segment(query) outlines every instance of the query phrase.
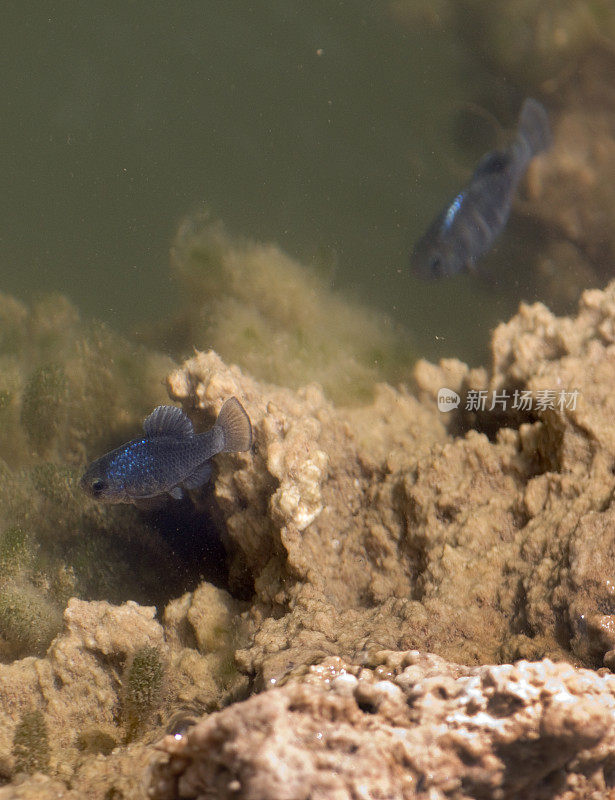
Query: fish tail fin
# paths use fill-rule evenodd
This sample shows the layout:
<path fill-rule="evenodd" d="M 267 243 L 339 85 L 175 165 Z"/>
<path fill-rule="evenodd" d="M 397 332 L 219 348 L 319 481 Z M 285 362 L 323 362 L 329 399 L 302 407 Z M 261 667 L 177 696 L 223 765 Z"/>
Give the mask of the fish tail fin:
<path fill-rule="evenodd" d="M 245 410 L 241 404 L 235 397 L 231 397 L 224 404 L 220 412 L 215 425 L 222 431 L 224 438 L 224 443 L 223 452 L 239 452 L 249 450 L 252 444 L 252 427 L 248 416 Z"/>
<path fill-rule="evenodd" d="M 517 137 L 528 152 L 528 161 L 535 155 L 551 147 L 552 138 L 547 111 L 541 103 L 532 98 L 527 98 L 523 103 L 519 116 L 517 132 Z"/>

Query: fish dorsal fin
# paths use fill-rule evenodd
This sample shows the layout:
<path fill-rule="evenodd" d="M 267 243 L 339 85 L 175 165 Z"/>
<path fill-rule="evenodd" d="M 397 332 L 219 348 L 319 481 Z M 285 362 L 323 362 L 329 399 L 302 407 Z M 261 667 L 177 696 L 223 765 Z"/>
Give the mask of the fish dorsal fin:
<path fill-rule="evenodd" d="M 477 165 L 474 173 L 474 177 L 479 177 L 485 175 L 497 174 L 505 171 L 510 163 L 511 157 L 507 151 L 495 150 L 483 156 Z"/>
<path fill-rule="evenodd" d="M 184 437 L 193 436 L 194 432 L 192 423 L 185 413 L 179 407 L 163 405 L 156 407 L 152 413 L 146 418 L 143 424 L 144 431 L 148 437 L 153 437 L 165 435 L 169 436 Z"/>

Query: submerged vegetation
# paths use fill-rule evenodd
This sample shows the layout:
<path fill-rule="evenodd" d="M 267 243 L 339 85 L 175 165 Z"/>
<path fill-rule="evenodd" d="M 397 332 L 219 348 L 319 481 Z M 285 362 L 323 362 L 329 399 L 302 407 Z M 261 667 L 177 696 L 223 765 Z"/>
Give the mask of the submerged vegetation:
<path fill-rule="evenodd" d="M 143 729 L 151 714 L 161 698 L 165 671 L 162 659 L 157 647 L 147 646 L 135 652 L 125 670 L 123 700 L 123 714 L 127 740 L 131 740 Z"/>
<path fill-rule="evenodd" d="M 44 771 L 48 768 L 50 751 L 48 729 L 43 715 L 39 708 L 25 711 L 15 729 L 13 740 L 13 754 L 16 771 L 31 773 Z"/>
<path fill-rule="evenodd" d="M 60 604 L 24 577 L 16 581 L 3 581 L 0 591 L 0 627 L 8 653 L 14 657 L 25 655 L 43 655 L 54 636 L 60 631 L 62 622 Z"/>
<path fill-rule="evenodd" d="M 377 381 L 398 379 L 408 373 L 416 355 L 407 334 L 382 314 L 335 294 L 323 278 L 287 255 L 276 245 L 231 239 L 220 222 L 213 222 L 205 216 L 187 221 L 179 231 L 172 253 L 174 271 L 186 289 L 185 312 L 177 326 L 177 346 L 186 350 L 195 345 L 211 347 L 227 362 L 236 363 L 260 379 L 295 388 L 314 381 L 321 384 L 327 395 L 337 402 L 350 403 L 369 398 Z"/>
<path fill-rule="evenodd" d="M 153 407 L 167 400 L 164 379 L 174 365 L 167 356 L 130 342 L 104 325 L 84 322 L 69 301 L 60 295 L 50 295 L 30 308 L 12 298 L 0 295 L 0 632 L 0 660 L 42 654 L 62 626 L 62 612 L 70 595 L 119 603 L 128 598 L 159 606 L 186 590 L 186 570 L 201 574 L 204 566 L 186 561 L 152 523 L 133 509 L 101 506 L 81 493 L 77 482 L 86 462 L 133 436 Z M 174 269 L 190 295 L 175 340 L 177 352 L 210 347 L 264 379 L 293 387 L 317 380 L 331 397 L 345 403 L 370 396 L 375 383 L 403 373 L 414 358 L 407 339 L 380 314 L 337 297 L 317 274 L 288 257 L 275 246 L 232 241 L 221 226 L 206 220 L 191 220 L 181 228 L 173 252 Z M 139 719 L 153 691 L 133 690 L 126 695 L 128 718 Z M 148 673 L 147 659 L 132 662 L 136 675 Z M 153 682 L 158 671 L 150 662 Z"/>
<path fill-rule="evenodd" d="M 62 367 L 54 364 L 38 368 L 29 378 L 24 390 L 22 399 L 20 420 L 30 441 L 38 452 L 44 451 L 58 433 L 63 421 L 66 410 L 67 379 Z"/>
<path fill-rule="evenodd" d="M 163 380 L 172 362 L 166 357 L 135 346 L 102 325 L 83 323 L 74 307 L 64 298 L 53 294 L 30 309 L 10 297 L 0 296 L 0 569 L 0 660 L 9 660 L 27 655 L 42 655 L 62 624 L 62 612 L 70 595 L 120 602 L 130 596 L 148 603 L 160 599 L 160 586 L 178 584 L 182 566 L 159 534 L 135 515 L 103 511 L 79 492 L 77 480 L 88 453 L 95 453 L 139 426 L 148 409 L 165 399 Z"/>

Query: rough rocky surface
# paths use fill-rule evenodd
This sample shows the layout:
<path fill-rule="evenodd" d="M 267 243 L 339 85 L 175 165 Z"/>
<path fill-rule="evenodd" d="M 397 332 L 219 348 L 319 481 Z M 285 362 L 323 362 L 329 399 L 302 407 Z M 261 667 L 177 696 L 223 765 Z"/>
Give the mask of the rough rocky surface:
<path fill-rule="evenodd" d="M 320 762 L 303 744 L 324 730 L 321 703 L 300 680 L 309 665 L 340 654 L 349 663 L 372 663 L 379 648 L 432 650 L 452 661 L 471 664 L 545 658 L 542 663 L 465 671 L 486 694 L 469 713 L 443 710 L 442 730 L 431 717 L 417 751 L 432 754 L 435 729 L 443 731 L 442 775 L 461 774 L 456 781 L 430 787 L 449 796 L 585 796 L 612 787 L 611 677 L 551 664 L 548 657 L 605 669 L 615 664 L 612 559 L 615 438 L 611 429 L 615 399 L 615 288 L 584 293 L 577 318 L 558 319 L 542 305 L 526 306 L 493 336 L 491 369 L 472 370 L 453 360 L 437 366 L 419 362 L 415 371 L 419 399 L 383 386 L 370 409 L 333 409 L 314 387 L 294 394 L 268 386 L 266 406 L 256 385 L 236 370 L 223 368 L 214 354 L 199 354 L 169 378 L 170 393 L 190 407 L 220 404 L 227 393 L 239 394 L 251 413 L 257 442 L 252 469 L 262 476 L 258 484 L 249 482 L 242 468 L 220 474 L 215 489 L 227 517 L 235 578 L 252 579 L 255 599 L 247 615 L 255 633 L 251 645 L 235 653 L 240 669 L 255 679 L 255 687 L 288 683 L 279 695 L 266 694 L 200 724 L 185 739 L 164 745 L 173 755 L 168 776 L 186 768 L 186 783 L 154 783 L 161 796 L 197 796 L 203 786 L 248 797 L 277 796 L 276 755 L 293 763 L 317 796 L 358 796 L 363 758 L 344 770 L 348 753 Z M 390 796 L 421 796 L 438 770 L 399 757 L 409 773 L 383 756 L 370 736 L 371 764 L 386 764 L 379 785 L 392 787 Z M 289 733 L 256 746 L 255 763 L 235 738 L 237 725 L 245 735 L 253 721 L 258 731 L 288 727 Z M 462 395 L 460 409 L 445 416 L 436 411 L 437 390 L 446 385 Z M 486 687 L 509 674 L 514 684 L 549 685 L 549 690 L 522 689 L 518 698 Z M 469 411 L 465 408 L 469 391 L 485 392 L 487 406 Z M 514 392 L 531 394 L 533 408 L 514 408 Z M 509 398 L 507 408 L 489 407 L 494 392 Z M 286 716 L 307 703 L 307 721 Z M 475 740 L 456 724 L 468 716 Z M 233 767 L 233 753 L 255 780 Z M 202 758 L 196 754 L 217 749 L 224 755 Z M 279 796 L 297 797 L 285 782 Z M 368 713 L 366 730 L 379 724 Z M 469 745 L 459 756 L 460 740 Z"/>
<path fill-rule="evenodd" d="M 599 51 L 612 52 L 615 35 L 615 12 L 609 0 L 559 0 L 555 3 L 544 3 L 537 0 L 527 0 L 521 6 L 514 0 L 505 0 L 497 5 L 481 0 L 464 0 L 450 4 L 461 35 L 474 50 L 478 50 L 496 73 L 519 85 L 536 88 L 567 80 L 580 60 L 589 53 Z"/>
<path fill-rule="evenodd" d="M 140 743 L 122 747 L 131 738 L 151 739 L 161 736 L 169 725 L 176 724 L 190 712 L 197 715 L 245 694 L 246 678 L 238 675 L 231 656 L 237 640 L 236 623 L 228 615 L 237 611 L 237 604 L 223 592 L 205 583 L 193 596 L 189 593 L 167 609 L 167 643 L 162 625 L 154 619 L 155 609 L 140 606 L 130 601 L 118 607 L 105 602 L 71 600 L 64 614 L 64 630 L 52 643 L 45 658 L 28 658 L 0 667 L 0 776 L 14 777 L 24 796 L 54 796 L 55 783 L 25 777 L 15 751 L 16 729 L 36 709 L 46 730 L 46 760 L 36 761 L 41 738 L 37 730 L 27 731 L 23 738 L 29 766 L 40 766 L 57 778 L 67 780 L 79 793 L 66 796 L 97 798 L 142 796 L 144 768 L 151 753 Z M 183 617 L 172 609 L 183 603 Z M 12 797 L 8 789 L 1 797 Z M 193 646 L 182 644 L 187 637 Z"/>
<path fill-rule="evenodd" d="M 250 613 L 256 634 L 253 647 L 240 653 L 241 668 L 265 681 L 330 654 L 347 653 L 373 645 L 411 647 L 421 639 L 419 620 L 425 617 L 425 610 L 413 598 L 419 569 L 413 547 L 405 538 L 405 519 L 393 496 L 398 487 L 385 479 L 391 468 L 416 468 L 421 455 L 426 456 L 433 444 L 446 438 L 436 410 L 422 407 L 409 393 L 381 386 L 373 406 L 353 411 L 337 411 L 315 385 L 295 392 L 258 383 L 235 368 L 227 368 L 213 352 L 199 354 L 169 377 L 169 393 L 189 408 L 218 407 L 230 393 L 238 396 L 252 418 L 255 440 L 255 454 L 233 457 L 234 469 L 222 470 L 216 482 L 216 495 L 225 519 L 232 557 L 230 574 L 237 587 L 254 589 L 255 595 Z M 404 624 L 412 617 L 416 625 Z"/>
<path fill-rule="evenodd" d="M 615 291 L 584 293 L 577 319 L 555 318 L 544 306 L 522 307 L 517 317 L 494 332 L 491 374 L 450 361 L 438 367 L 419 362 L 415 374 L 422 403 L 406 392 L 382 386 L 372 406 L 360 409 L 335 409 L 314 386 L 297 392 L 262 386 L 233 368 L 225 368 L 214 353 L 197 355 L 169 377 L 170 394 L 190 408 L 219 406 L 230 393 L 241 397 L 254 423 L 256 454 L 235 460 L 236 469 L 221 471 L 215 488 L 232 550 L 231 575 L 237 585 L 255 587 L 250 613 L 255 632 L 253 645 L 237 654 L 242 670 L 265 682 L 329 654 L 349 656 L 372 647 L 428 649 L 463 664 L 548 656 L 599 666 L 615 644 L 611 642 L 610 500 L 614 487 L 615 440 L 608 428 L 614 401 L 612 329 L 615 315 Z M 468 391 L 508 392 L 508 407 L 467 412 L 464 407 Z M 436 410 L 434 398 L 442 385 L 458 390 L 465 400 L 458 411 L 445 416 Z M 536 407 L 527 411 L 511 408 L 514 391 L 531 393 Z M 553 407 L 538 405 L 542 392 Z"/>
<path fill-rule="evenodd" d="M 551 392 L 553 407 L 522 413 L 518 411 L 497 416 L 497 427 L 490 412 L 463 412 L 450 420 L 451 425 L 482 427 L 496 437 L 506 423 L 519 429 L 513 434 L 519 450 L 534 461 L 516 503 L 523 523 L 518 542 L 517 568 L 503 577 L 501 594 L 517 585 L 516 617 L 519 628 L 517 642 L 509 641 L 504 656 L 522 655 L 525 648 L 548 633 L 586 663 L 600 665 L 611 660 L 613 599 L 612 579 L 613 521 L 612 498 L 614 484 L 615 442 L 612 423 L 615 398 L 613 381 L 615 292 L 612 284 L 605 292 L 589 291 L 583 294 L 577 319 L 556 319 L 543 305 L 523 306 L 515 318 L 495 331 L 492 344 L 493 362 L 489 381 L 481 371 L 457 373 L 457 387 L 464 397 L 471 387 L 483 387 L 490 391 L 527 391 L 536 399 L 540 392 Z M 561 391 L 578 391 L 576 408 L 560 404 Z M 429 370 L 418 370 L 433 389 L 446 373 L 436 376 Z"/>
<path fill-rule="evenodd" d="M 166 737 L 158 747 L 162 752 L 152 770 L 149 796 L 155 800 L 250 798 L 254 800 L 344 800 L 354 798 L 496 798 L 599 797 L 612 782 L 615 747 L 615 677 L 547 661 L 467 668 L 412 651 L 379 654 L 380 668 L 374 670 L 347 665 L 339 659 L 330 659 L 310 671 L 305 680 L 270 690 L 200 721 L 182 737 Z"/>
<path fill-rule="evenodd" d="M 578 297 L 581 289 L 601 285 L 604 281 L 612 279 L 615 254 L 615 236 L 610 220 L 615 201 L 615 145 L 612 134 L 615 118 L 615 103 L 608 78 L 615 66 L 615 52 L 612 46 L 593 49 L 585 55 L 578 69 L 564 81 L 554 80 L 545 99 L 552 108 L 551 118 L 554 140 L 553 146 L 546 157 L 534 160 L 529 171 L 525 192 L 534 224 L 541 225 L 547 245 L 538 264 L 539 297 L 550 297 L 549 305 L 560 308 L 573 297 Z M 615 14 L 611 11 L 612 20 L 615 24 Z"/>
<path fill-rule="evenodd" d="M 71 600 L 64 613 L 63 628 L 43 656 L 0 665 L 0 776 L 6 797 L 44 796 L 63 784 L 76 798 L 144 797 L 155 741 L 171 730 L 151 775 L 153 797 L 300 797 L 299 784 L 312 786 L 312 797 L 380 796 L 369 782 L 375 773 L 386 797 L 554 797 L 563 800 L 599 795 L 615 787 L 612 726 L 615 655 L 615 519 L 612 503 L 615 484 L 615 286 L 584 292 L 575 318 L 557 318 L 543 305 L 526 306 L 494 332 L 490 367 L 472 370 L 460 362 L 417 363 L 413 390 L 380 385 L 371 404 L 348 408 L 333 405 L 315 383 L 296 391 L 260 382 L 210 352 L 197 354 L 167 378 L 171 397 L 181 402 L 199 427 L 209 424 L 229 394 L 242 400 L 254 424 L 254 451 L 218 457 L 212 492 L 193 492 L 194 508 L 208 508 L 225 540 L 229 563 L 227 591 L 206 582 L 157 609 L 129 603 Z M 445 414 L 437 410 L 437 392 L 443 385 L 460 393 L 460 407 Z M 191 536 L 204 535 L 204 516 L 195 516 Z M 532 408 L 514 406 L 524 392 L 532 398 Z M 24 776 L 25 769 L 49 774 Z"/>

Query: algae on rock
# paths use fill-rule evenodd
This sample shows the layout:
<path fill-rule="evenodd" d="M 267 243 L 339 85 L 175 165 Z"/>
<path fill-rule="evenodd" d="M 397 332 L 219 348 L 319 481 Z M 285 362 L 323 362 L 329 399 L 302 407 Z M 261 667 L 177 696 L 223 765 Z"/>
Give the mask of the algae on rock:
<path fill-rule="evenodd" d="M 61 630 L 62 624 L 61 610 L 49 595 L 24 579 L 18 581 L 4 580 L 0 583 L 0 634 L 4 641 L 0 653 L 5 657 L 16 658 L 26 655 L 43 655 L 55 635 Z"/>
<path fill-rule="evenodd" d="M 260 681 L 279 680 L 288 670 L 328 655 L 353 655 L 357 649 L 411 647 L 433 650 L 448 659 L 471 664 L 518 658 L 563 657 L 590 665 L 615 663 L 612 594 L 606 568 L 595 581 L 597 565 L 590 552 L 602 553 L 599 563 L 610 564 L 613 547 L 611 528 L 615 435 L 611 430 L 615 392 L 612 343 L 615 339 L 615 283 L 603 292 L 585 292 L 576 319 L 558 319 L 542 306 L 522 306 L 518 315 L 494 333 L 492 375 L 448 362 L 440 368 L 418 364 L 415 375 L 423 394 L 421 403 L 404 391 L 380 386 L 374 403 L 365 408 L 335 409 L 314 385 L 297 392 L 261 384 L 234 368 L 226 367 L 215 353 L 199 353 L 169 377 L 170 394 L 189 408 L 219 406 L 230 392 L 241 398 L 253 422 L 256 454 L 233 456 L 234 469 L 219 473 L 216 492 L 230 541 L 232 587 L 254 587 L 255 598 L 250 613 L 255 629 L 253 644 L 236 654 L 241 670 Z M 437 390 L 446 384 L 464 396 L 467 391 L 578 391 L 578 408 L 556 407 L 530 412 L 466 412 L 464 406 L 446 416 L 437 412 Z"/>
<path fill-rule="evenodd" d="M 77 481 L 85 461 L 139 429 L 146 414 L 165 399 L 163 380 L 172 363 L 169 358 L 131 343 L 102 325 L 82 322 L 76 309 L 64 298 L 54 294 L 29 307 L 0 294 L 0 373 L 0 612 L 0 660 L 42 653 L 61 626 L 61 613 L 70 595 L 119 601 L 130 595 L 144 602 L 162 602 L 169 597 L 160 590 L 168 581 L 168 591 L 182 591 L 185 566 L 158 532 L 128 508 L 122 515 L 115 509 L 102 509 L 82 494 Z"/>
<path fill-rule="evenodd" d="M 407 372 L 414 359 L 414 352 L 408 335 L 384 316 L 365 306 L 345 300 L 328 287 L 322 278 L 287 255 L 276 246 L 230 238 L 220 222 L 212 222 L 205 217 L 186 221 L 179 231 L 172 252 L 174 271 L 186 289 L 179 346 L 212 347 L 224 360 L 235 363 L 263 380 L 295 388 L 314 381 L 321 384 L 326 394 L 340 402 L 354 402 L 371 396 L 375 382 L 397 378 Z"/>
<path fill-rule="evenodd" d="M 20 420 L 30 441 L 39 452 L 44 451 L 54 439 L 58 432 L 66 414 L 67 380 L 64 371 L 60 366 L 52 364 L 38 368 L 29 378 L 24 389 L 22 400 L 21 416 Z"/>
<path fill-rule="evenodd" d="M 24 712 L 15 730 L 13 740 L 13 754 L 16 772 L 34 772 L 45 771 L 49 764 L 49 734 L 43 713 L 38 708 Z"/>
<path fill-rule="evenodd" d="M 14 698 L 27 696 L 44 706 L 47 723 L 58 731 L 50 745 L 50 766 L 74 786 L 89 785 L 105 770 L 105 791 L 142 775 L 149 752 L 144 743 L 163 730 L 165 714 L 171 715 L 173 736 L 164 740 L 167 760 L 156 773 L 159 797 L 172 797 L 187 742 L 195 744 L 197 781 L 214 766 L 208 747 L 226 719 L 236 733 L 253 712 L 275 739 L 276 721 L 287 724 L 307 709 L 306 730 L 321 731 L 325 714 L 327 735 L 339 743 L 339 722 L 348 712 L 348 742 L 365 726 L 368 747 L 375 720 L 383 717 L 383 752 L 391 752 L 390 731 L 402 725 L 420 741 L 419 755 L 436 730 L 446 754 L 451 747 L 459 775 L 506 790 L 523 788 L 521 764 L 532 781 L 545 779 L 524 735 L 544 746 L 553 776 L 562 781 L 583 758 L 589 775 L 601 753 L 612 753 L 613 682 L 606 672 L 597 675 L 550 662 L 551 657 L 591 666 L 615 667 L 615 620 L 611 566 L 615 549 L 615 430 L 615 286 L 584 293 L 576 317 L 559 319 L 540 304 L 526 307 L 493 334 L 491 369 L 475 369 L 451 360 L 436 366 L 419 362 L 414 373 L 420 396 L 380 384 L 371 404 L 337 409 L 314 384 L 294 390 L 260 382 L 211 352 L 197 354 L 168 376 L 169 393 L 197 415 L 214 413 L 231 393 L 241 399 L 254 425 L 255 451 L 220 456 L 214 487 L 230 553 L 230 587 L 245 603 L 206 583 L 168 603 L 159 624 L 153 608 L 71 600 L 64 614 L 65 627 L 43 657 L 0 666 L 0 761 L 10 756 L 21 709 Z M 0 555 L 11 570 L 5 588 L 27 579 L 36 590 L 54 574 L 49 564 L 64 565 L 76 530 L 99 531 L 79 541 L 92 549 L 73 559 L 76 581 L 104 587 L 88 573 L 105 543 L 130 534 L 124 517 L 88 504 L 75 514 L 62 467 L 46 468 L 34 457 L 28 464 L 26 485 L 6 466 L 7 486 L 18 498 L 10 508 L 15 520 L 0 540 Z M 578 390 L 578 405 L 519 411 L 437 411 L 437 392 L 444 384 L 458 392 Z M 47 536 L 41 540 L 22 509 L 33 495 L 38 509 L 48 508 Z M 288 685 L 231 707 L 228 714 L 189 725 L 195 718 L 264 687 L 276 687 Z M 468 752 L 466 730 L 476 730 L 477 713 L 471 712 L 466 729 L 466 695 L 488 723 Z M 545 659 L 537 665 L 470 666 L 528 657 Z M 472 753 L 481 753 L 496 770 L 473 771 Z M 104 756 L 90 753 L 122 738 L 134 740 Z M 395 763 L 410 775 L 404 742 Z M 508 718 L 520 737 L 506 740 L 510 728 L 493 722 Z M 308 679 L 320 669 L 322 688 L 315 693 Z M 325 783 L 340 764 L 329 760 L 323 769 Z M 451 778 L 447 755 L 442 762 L 443 785 Z M 415 714 L 427 713 L 425 730 L 417 730 Z M 437 652 L 455 664 L 410 651 Z M 58 587 L 71 584 L 67 571 L 57 575 Z M 323 751 L 310 733 L 319 768 Z M 416 756 L 420 774 L 432 763 Z M 574 715 L 563 687 L 574 693 Z M 48 549 L 52 530 L 59 550 Z M 135 539 L 152 535 L 144 526 Z M 216 780 L 206 776 L 207 792 Z"/>
<path fill-rule="evenodd" d="M 159 649 L 148 645 L 134 652 L 124 670 L 123 689 L 123 714 L 127 740 L 133 740 L 138 733 L 144 729 L 149 717 L 161 698 L 165 670 Z"/>

